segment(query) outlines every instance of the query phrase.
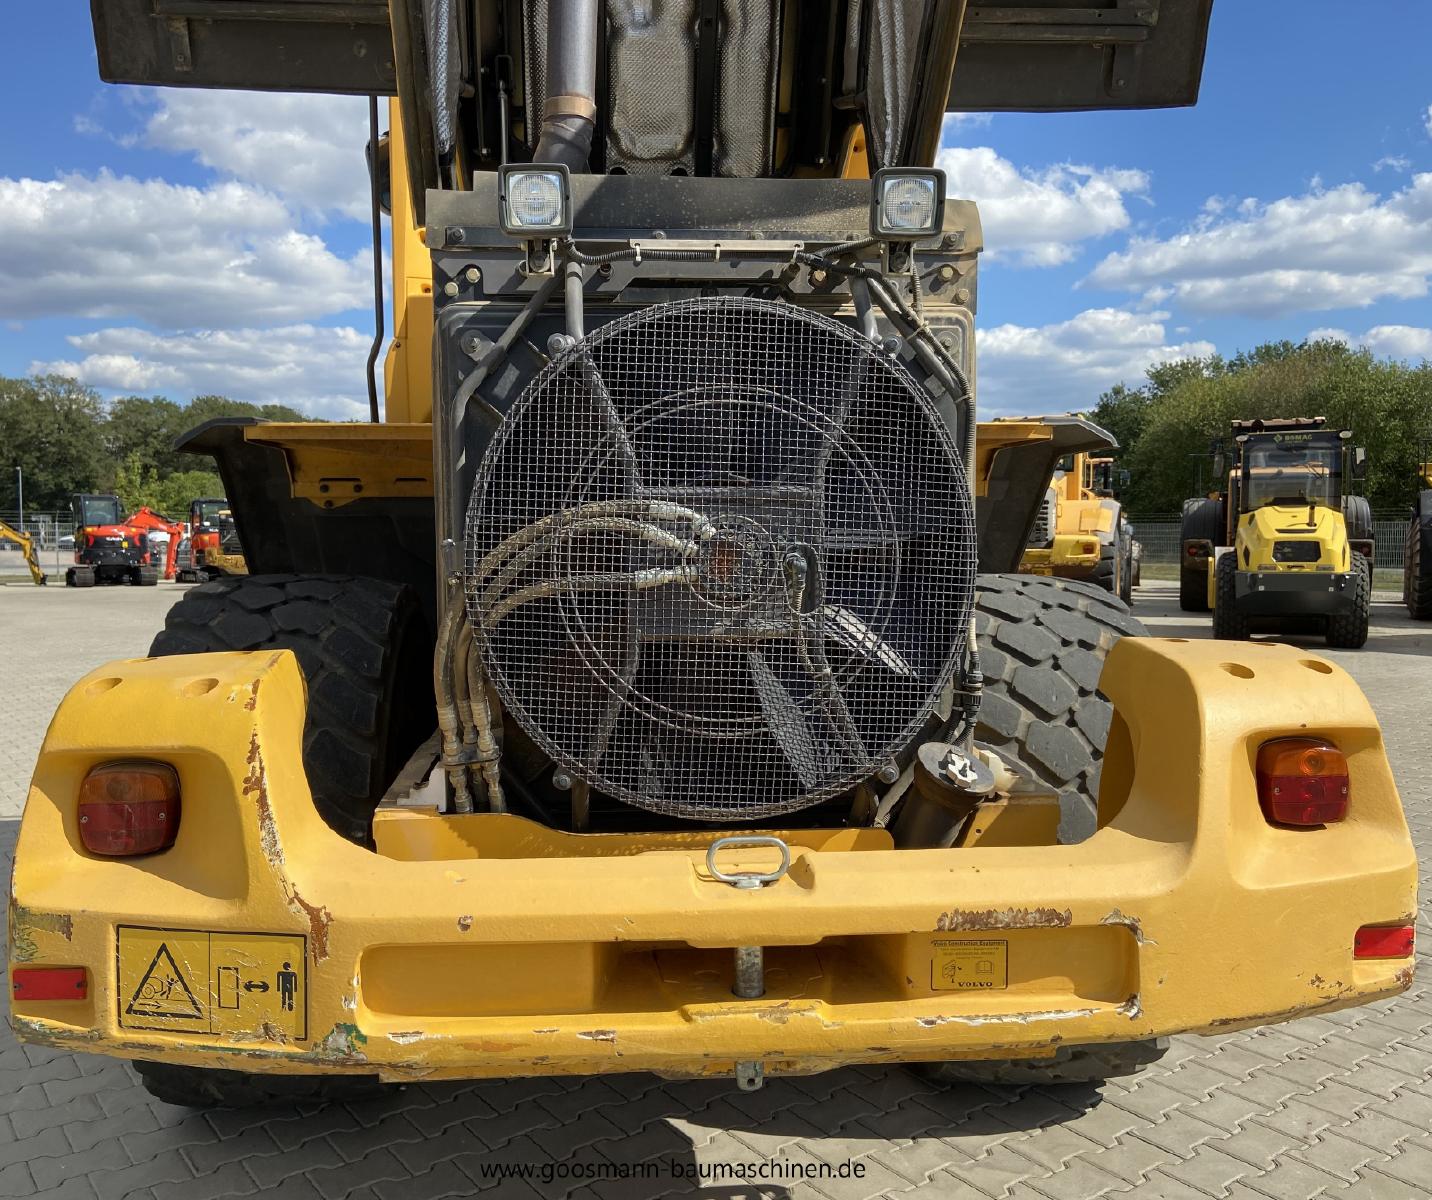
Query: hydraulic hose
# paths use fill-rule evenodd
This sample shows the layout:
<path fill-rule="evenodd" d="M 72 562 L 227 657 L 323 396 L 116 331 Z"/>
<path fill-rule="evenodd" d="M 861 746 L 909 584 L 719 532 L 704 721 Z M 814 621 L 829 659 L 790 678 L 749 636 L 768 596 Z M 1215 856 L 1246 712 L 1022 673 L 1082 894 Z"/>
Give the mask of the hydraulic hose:
<path fill-rule="evenodd" d="M 459 813 L 471 813 L 474 809 L 461 749 L 462 732 L 458 714 L 452 672 L 459 622 L 466 613 L 461 597 L 449 595 L 435 647 L 433 679 L 444 769 L 454 796 L 454 810 Z"/>

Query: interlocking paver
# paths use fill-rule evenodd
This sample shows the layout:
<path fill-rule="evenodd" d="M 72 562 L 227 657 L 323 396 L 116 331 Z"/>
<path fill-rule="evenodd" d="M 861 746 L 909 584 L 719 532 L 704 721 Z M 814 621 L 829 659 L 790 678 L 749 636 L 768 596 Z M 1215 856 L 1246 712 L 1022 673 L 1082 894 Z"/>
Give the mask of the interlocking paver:
<path fill-rule="evenodd" d="M 1030 1181 L 1029 1187 L 1055 1200 L 1070 1200 L 1099 1197 L 1126 1190 L 1126 1184 L 1117 1177 L 1102 1170 L 1091 1161 L 1080 1159 L 1072 1161 L 1055 1173 Z"/>
<path fill-rule="evenodd" d="M 1199 1146 L 1188 1159 L 1161 1168 L 1162 1174 L 1215 1196 L 1224 1194 L 1234 1181 L 1253 1174 L 1255 1169 L 1245 1162 L 1230 1156 L 1216 1147 L 1216 1143 L 1208 1143 Z"/>
<path fill-rule="evenodd" d="M 667 1082 L 640 1075 L 438 1083 L 358 1104 L 202 1115 L 150 1099 L 118 1061 L 19 1044 L 0 1027 L 0 1196 L 40 1194 L 63 1200 L 183 1200 L 256 1194 L 294 1200 L 423 1200 L 480 1193 L 504 1200 L 623 1200 L 697 1194 L 695 1184 L 670 1178 L 533 1185 L 484 1173 L 494 1163 L 706 1164 L 773 1159 L 831 1164 L 855 1157 L 867 1170 L 863 1180 L 725 1189 L 743 1200 L 851 1200 L 869 1195 L 920 1200 L 1081 1200 L 1101 1194 L 1172 1200 L 1276 1200 L 1318 1196 L 1394 1200 L 1432 1194 L 1432 989 L 1420 986 L 1391 1002 L 1308 1018 L 1271 1030 L 1177 1039 L 1153 1072 L 1107 1084 L 1101 1104 L 1090 1088 L 938 1086 L 901 1068 L 855 1067 L 818 1076 L 776 1079 L 761 1093 L 738 1094 L 725 1079 Z M 8 859 L 34 753 L 66 683 L 111 654 L 142 654 L 172 588 L 156 596 L 118 591 L 121 614 L 108 610 L 102 638 L 65 621 L 92 622 L 92 605 L 52 617 L 43 637 L 17 639 L 34 662 L 18 661 L 0 770 L 0 859 Z M 1379 654 L 1376 629 L 1366 652 L 1341 658 L 1365 682 L 1382 718 L 1414 834 L 1432 868 L 1432 736 L 1413 696 L 1432 688 L 1432 636 L 1425 657 Z M 12 589 L 0 588 L 0 623 L 16 610 Z M 1432 945 L 1432 926 L 1422 921 L 1423 945 Z"/>

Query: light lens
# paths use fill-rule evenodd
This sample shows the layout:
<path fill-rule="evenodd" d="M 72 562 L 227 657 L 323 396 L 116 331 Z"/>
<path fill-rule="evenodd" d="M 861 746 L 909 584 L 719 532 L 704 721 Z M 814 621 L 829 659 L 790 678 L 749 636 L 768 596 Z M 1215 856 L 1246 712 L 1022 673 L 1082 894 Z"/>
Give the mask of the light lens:
<path fill-rule="evenodd" d="M 147 762 L 106 763 L 91 770 L 81 785 L 78 809 L 80 840 L 90 853 L 110 857 L 143 855 L 172 847 L 177 835 L 181 812 L 178 774 L 167 764 Z"/>
<path fill-rule="evenodd" d="M 506 181 L 507 220 L 511 228 L 539 231 L 559 229 L 564 226 L 562 174 L 555 171 L 510 172 Z"/>
<path fill-rule="evenodd" d="M 1354 942 L 1354 957 L 1359 959 L 1378 958 L 1400 958 L 1413 956 L 1415 946 L 1415 928 L 1411 925 L 1393 926 L 1364 926 L 1356 931 Z"/>
<path fill-rule="evenodd" d="M 82 1000 L 87 998 L 87 976 L 84 967 L 38 967 L 18 965 L 12 968 L 11 978 L 13 998 L 18 1001 Z"/>
<path fill-rule="evenodd" d="M 1329 743 L 1303 738 L 1288 738 L 1267 742 L 1260 747 L 1257 762 L 1257 787 L 1260 804 L 1267 821 L 1279 825 L 1308 827 L 1340 822 L 1346 818 L 1349 802 L 1349 773 L 1346 759 L 1342 752 Z"/>
<path fill-rule="evenodd" d="M 937 190 L 934 178 L 904 175 L 883 180 L 883 189 L 880 201 L 880 223 L 882 231 L 898 234 L 921 234 L 934 232 L 937 204 Z"/>

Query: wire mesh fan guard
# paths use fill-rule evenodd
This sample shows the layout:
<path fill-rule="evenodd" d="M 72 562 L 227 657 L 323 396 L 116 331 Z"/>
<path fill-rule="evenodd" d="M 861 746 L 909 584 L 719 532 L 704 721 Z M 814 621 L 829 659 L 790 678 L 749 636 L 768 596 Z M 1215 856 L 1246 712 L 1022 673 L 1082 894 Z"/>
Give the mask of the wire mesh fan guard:
<path fill-rule="evenodd" d="M 467 606 L 486 667 L 506 707 L 550 758 L 608 796 L 666 815 L 732 822 L 789 812 L 837 795 L 873 774 L 918 735 L 964 654 L 977 558 L 972 510 L 959 454 L 928 396 L 904 368 L 851 329 L 823 316 L 765 300 L 711 298 L 654 306 L 608 322 L 544 368 L 515 404 L 480 464 L 467 516 Z"/>

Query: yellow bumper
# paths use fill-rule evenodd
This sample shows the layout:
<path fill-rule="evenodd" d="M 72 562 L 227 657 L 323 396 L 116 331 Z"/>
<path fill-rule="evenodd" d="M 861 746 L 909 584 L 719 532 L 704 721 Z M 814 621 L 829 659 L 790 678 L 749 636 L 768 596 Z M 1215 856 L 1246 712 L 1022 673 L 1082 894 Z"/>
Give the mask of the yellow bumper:
<path fill-rule="evenodd" d="M 1058 1045 L 1232 1029 L 1365 1002 L 1408 987 L 1412 960 L 1354 961 L 1351 944 L 1359 925 L 1405 920 L 1415 910 L 1415 858 L 1376 724 L 1362 693 L 1340 669 L 1292 647 L 1126 639 L 1113 650 L 1101 685 L 1117 706 L 1104 773 L 1099 832 L 1080 845 L 894 851 L 882 831 L 793 832 L 790 873 L 763 890 L 737 890 L 710 877 L 703 852 L 712 835 L 568 836 L 507 816 L 444 817 L 411 810 L 381 815 L 376 853 L 342 841 L 315 816 L 301 765 L 304 687 L 286 651 L 114 662 L 78 683 L 58 710 L 37 765 L 17 849 L 11 919 L 15 962 L 85 967 L 87 999 L 17 1001 L 12 1022 L 21 1039 L 96 1052 L 250 1070 L 369 1072 L 396 1079 L 645 1070 L 674 1075 L 729 1073 L 736 1062 L 761 1061 L 768 1073 L 809 1072 L 846 1063 L 1048 1054 Z M 83 775 L 99 761 L 140 756 L 174 763 L 184 788 L 181 827 L 172 851 L 130 861 L 95 859 L 80 848 L 74 798 Z M 1345 824 L 1308 832 L 1269 828 L 1257 805 L 1251 763 L 1261 740 L 1291 732 L 1327 735 L 1348 753 L 1353 813 Z M 765 946 L 768 993 L 757 1001 L 731 995 L 733 946 Z M 135 744 L 135 712 L 154 733 Z"/>
<path fill-rule="evenodd" d="M 1100 560 L 1099 542 L 1095 535 L 1057 534 L 1050 548 L 1026 549 L 1020 562 L 1020 571 L 1027 574 L 1054 575 L 1061 577 L 1082 578 L 1093 572 Z"/>

